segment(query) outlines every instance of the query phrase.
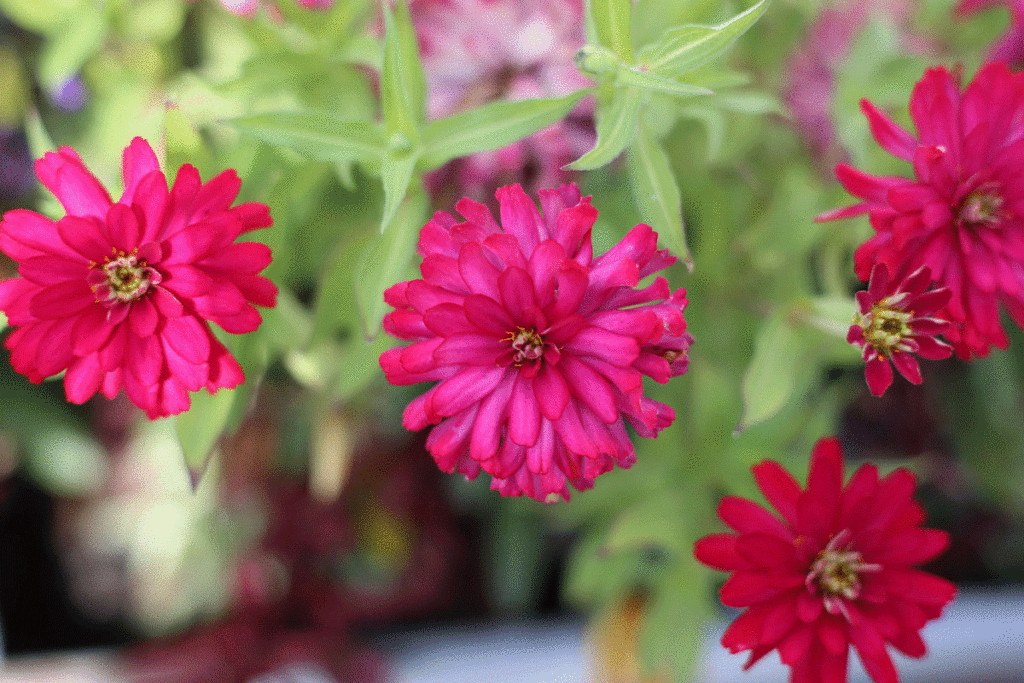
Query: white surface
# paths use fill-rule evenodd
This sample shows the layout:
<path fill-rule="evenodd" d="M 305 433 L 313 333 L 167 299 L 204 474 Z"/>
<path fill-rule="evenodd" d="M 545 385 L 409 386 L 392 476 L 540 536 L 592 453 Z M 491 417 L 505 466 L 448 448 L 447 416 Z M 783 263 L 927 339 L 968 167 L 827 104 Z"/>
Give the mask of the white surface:
<path fill-rule="evenodd" d="M 382 647 L 394 651 L 395 683 L 592 683 L 590 666 L 583 642 L 585 624 L 579 622 L 526 622 L 518 624 L 438 627 L 406 634 L 378 643 Z M 922 633 L 931 653 L 920 661 L 894 655 L 903 683 L 1020 683 L 1024 682 L 1024 588 L 987 591 L 971 590 L 960 594 L 941 619 L 930 623 Z M 727 623 L 723 622 L 708 633 L 707 659 L 695 679 L 704 683 L 779 683 L 788 680 L 788 670 L 773 652 L 747 672 L 741 671 L 748 654 L 731 655 L 717 643 Z M 870 683 L 855 656 L 850 655 L 850 683 Z"/>

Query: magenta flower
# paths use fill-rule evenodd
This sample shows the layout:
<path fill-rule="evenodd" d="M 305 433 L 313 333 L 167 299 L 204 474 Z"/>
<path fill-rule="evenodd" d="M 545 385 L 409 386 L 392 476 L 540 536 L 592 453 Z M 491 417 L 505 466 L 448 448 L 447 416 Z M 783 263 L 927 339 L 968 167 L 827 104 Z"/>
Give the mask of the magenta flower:
<path fill-rule="evenodd" d="M 987 355 L 992 345 L 1004 349 L 1009 342 L 999 323 L 999 303 L 1003 302 L 1018 325 L 1024 324 L 1024 280 L 1017 275 L 1024 266 L 1024 124 L 1024 74 L 1013 74 L 1000 62 L 986 65 L 961 94 L 956 78 L 943 68 L 929 69 L 913 91 L 909 109 L 920 139 L 916 139 L 865 100 L 861 102 L 875 138 L 887 152 L 912 164 L 915 179 L 872 176 L 842 164 L 836 166 L 837 177 L 849 193 L 864 199 L 862 203 L 822 214 L 817 220 L 832 220 L 867 212 L 876 234 L 856 250 L 855 265 L 859 279 L 866 281 L 875 263 L 885 263 L 891 273 L 912 271 L 928 265 L 936 282 L 952 291 L 951 299 L 938 316 L 954 323 L 945 336 L 961 359 Z"/>
<path fill-rule="evenodd" d="M 124 195 L 115 203 L 70 147 L 48 153 L 35 164 L 39 180 L 58 198 L 68 214 L 57 222 L 29 210 L 8 211 L 0 224 L 0 249 L 18 263 L 20 277 L 0 282 L 0 307 L 16 330 L 6 339 L 14 368 L 35 383 L 63 371 L 67 400 L 81 404 L 99 391 L 111 399 L 123 388 L 129 399 L 153 418 L 179 413 L 190 407 L 189 391 L 237 387 L 244 379 L 242 368 L 210 331 L 209 321 L 236 335 L 257 329 L 262 318 L 253 305 L 275 306 L 277 287 L 258 273 L 272 261 L 269 248 L 259 242 L 234 242 L 243 233 L 272 224 L 266 205 L 250 203 L 232 207 L 241 183 L 232 169 L 203 184 L 192 165 L 182 166 L 171 190 L 147 141 L 136 137 L 123 152 Z"/>
<path fill-rule="evenodd" d="M 592 85 L 576 68 L 573 55 L 585 44 L 583 0 L 536 0 L 528 3 L 515 0 L 413 0 L 409 5 L 421 47 L 421 55 L 428 86 L 427 113 L 430 118 L 444 117 L 491 101 L 563 96 Z M 574 175 L 560 169 L 593 147 L 595 136 L 592 117 L 593 104 L 585 100 L 566 118 L 521 141 L 499 150 L 482 152 L 451 162 L 428 176 L 427 183 L 435 195 L 452 190 L 454 197 L 469 196 L 484 202 L 501 185 L 518 182 L 532 191 L 570 181 Z"/>
<path fill-rule="evenodd" d="M 652 437 L 674 420 L 673 409 L 643 396 L 642 375 L 662 383 L 686 371 L 691 336 L 686 332 L 684 289 L 672 292 L 661 276 L 643 289 L 635 289 L 640 280 L 673 264 L 677 259 L 656 247 L 657 234 L 647 225 L 637 225 L 610 252 L 593 259 L 590 231 L 598 213 L 572 183 L 553 190 L 540 190 L 543 216 L 518 184 L 498 189 L 500 225 L 485 206 L 465 197 L 455 207 L 467 220 L 461 223 L 448 213 L 438 212 L 421 230 L 422 279 L 396 284 L 384 296 L 395 309 L 384 318 L 385 331 L 415 344 L 385 352 L 379 360 L 391 384 L 409 384 L 435 380 L 439 383 L 407 406 L 403 422 L 411 431 L 435 424 L 426 445 L 442 470 L 476 477 L 481 469 L 493 477 L 492 487 L 505 495 L 527 495 L 543 502 L 569 498 L 568 483 L 580 490 L 591 488 L 595 477 L 617 465 L 627 469 L 636 459 L 626 428 L 627 421 L 641 436 Z"/>
<path fill-rule="evenodd" d="M 723 634 L 722 644 L 732 652 L 751 651 L 745 669 L 776 649 L 782 662 L 791 667 L 790 683 L 846 683 L 848 651 L 852 644 L 874 683 L 898 683 L 899 677 L 885 645 L 889 644 L 907 656 L 919 658 L 927 652 L 919 632 L 926 622 L 937 618 L 956 593 L 953 583 L 913 568 L 938 556 L 949 544 L 944 531 L 919 527 L 925 514 L 913 497 L 915 476 L 902 468 L 880 479 L 874 464 L 861 465 L 844 487 L 842 455 L 836 438 L 821 439 L 813 449 L 806 491 L 778 463 L 766 460 L 752 468 L 762 493 L 781 515 L 781 519 L 753 502 L 732 495 L 721 500 L 717 513 L 736 533 L 718 533 L 700 539 L 693 550 L 698 561 L 731 574 L 719 593 L 724 605 L 745 609 Z"/>
<path fill-rule="evenodd" d="M 872 270 L 868 289 L 856 293 L 860 313 L 856 315 L 847 335 L 848 342 L 862 347 L 867 383 L 872 394 L 881 397 L 893 381 L 892 363 L 906 379 L 915 384 L 923 382 L 919 367 L 913 353 L 928 359 L 949 358 L 953 348 L 935 337 L 950 330 L 950 323 L 930 315 L 948 303 L 952 292 L 945 287 L 927 291 L 931 282 L 931 272 L 925 265 L 904 278 L 892 278 L 885 263 L 878 263 Z"/>

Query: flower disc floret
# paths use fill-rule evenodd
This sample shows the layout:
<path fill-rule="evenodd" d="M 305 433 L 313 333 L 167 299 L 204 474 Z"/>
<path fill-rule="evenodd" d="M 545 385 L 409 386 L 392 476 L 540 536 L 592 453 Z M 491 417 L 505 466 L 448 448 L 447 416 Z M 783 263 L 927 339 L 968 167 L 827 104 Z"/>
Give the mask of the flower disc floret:
<path fill-rule="evenodd" d="M 892 363 L 906 379 L 917 385 L 923 381 L 914 353 L 928 359 L 943 359 L 952 355 L 952 347 L 935 337 L 949 332 L 951 324 L 932 315 L 949 301 L 951 294 L 948 288 L 941 287 L 929 290 L 932 275 L 926 266 L 903 278 L 897 279 L 891 277 L 885 263 L 879 263 L 872 270 L 868 289 L 857 293 L 859 312 L 855 314 L 847 338 L 850 343 L 862 347 L 867 381 L 871 394 L 882 396 L 893 380 Z"/>
<path fill-rule="evenodd" d="M 744 610 L 722 635 L 722 644 L 732 652 L 751 651 L 745 669 L 775 649 L 791 670 L 790 683 L 846 683 L 848 651 L 852 645 L 874 683 L 898 683 L 899 677 L 886 646 L 912 657 L 922 657 L 927 649 L 919 633 L 927 621 L 938 618 L 956 593 L 951 582 L 913 568 L 938 556 L 949 544 L 946 532 L 921 527 L 924 512 L 912 497 L 916 483 L 913 474 L 901 468 L 882 478 L 873 464 L 862 465 L 844 486 L 841 449 L 836 438 L 821 439 L 814 448 L 805 490 L 775 461 L 763 461 L 752 469 L 758 485 L 779 516 L 746 499 L 729 496 L 719 503 L 718 514 L 736 533 L 715 533 L 696 542 L 695 557 L 707 565 L 732 573 L 719 592 L 723 604 Z"/>
<path fill-rule="evenodd" d="M 210 330 L 211 321 L 230 333 L 246 333 L 257 329 L 262 319 L 255 306 L 274 307 L 278 289 L 258 273 L 272 261 L 269 248 L 257 242 L 234 243 L 241 234 L 272 224 L 266 205 L 251 203 L 232 207 L 241 183 L 230 169 L 204 184 L 193 166 L 183 165 L 170 189 L 148 142 L 136 137 L 123 154 L 124 193 L 116 203 L 70 147 L 48 153 L 35 164 L 38 178 L 62 203 L 67 215 L 56 221 L 27 210 L 8 211 L 0 224 L 0 249 L 18 263 L 19 277 L 0 282 L 0 306 L 15 329 L 6 339 L 14 368 L 35 383 L 65 370 L 64 383 L 68 400 L 81 404 L 99 391 L 111 399 L 122 391 L 152 418 L 178 413 L 190 407 L 189 391 L 235 387 L 245 379 L 241 367 Z"/>
<path fill-rule="evenodd" d="M 686 371 L 690 342 L 683 311 L 687 302 L 684 289 L 671 292 L 661 276 L 640 290 L 639 281 L 671 265 L 676 259 L 656 246 L 657 234 L 647 225 L 638 225 L 610 252 L 594 259 L 590 232 L 598 212 L 573 184 L 539 192 L 543 214 L 518 184 L 498 189 L 500 223 L 484 205 L 465 198 L 456 205 L 465 222 L 440 211 L 420 231 L 421 279 L 399 283 L 385 293 L 386 301 L 396 309 L 384 318 L 384 330 L 413 344 L 384 352 L 379 361 L 392 384 L 439 382 L 405 409 L 404 425 L 414 431 L 434 424 L 426 446 L 442 469 L 476 477 L 481 470 L 493 477 L 492 487 L 507 495 L 526 495 L 545 502 L 569 497 L 569 484 L 580 490 L 591 487 L 595 477 L 617 465 L 628 468 L 636 459 L 625 425 L 650 438 L 674 420 L 672 408 L 643 396 L 642 376 L 663 382 Z"/>

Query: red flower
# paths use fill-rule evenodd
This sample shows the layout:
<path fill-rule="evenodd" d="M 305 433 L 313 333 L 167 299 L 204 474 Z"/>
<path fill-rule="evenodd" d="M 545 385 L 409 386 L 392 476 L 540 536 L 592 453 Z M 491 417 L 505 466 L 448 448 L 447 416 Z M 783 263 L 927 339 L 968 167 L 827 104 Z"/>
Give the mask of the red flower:
<path fill-rule="evenodd" d="M 234 334 L 255 331 L 262 319 L 252 304 L 274 307 L 277 288 L 258 273 L 272 261 L 269 248 L 257 242 L 233 243 L 243 233 L 272 224 L 266 205 L 252 203 L 231 207 L 241 183 L 232 169 L 203 184 L 194 167 L 183 165 L 171 190 L 147 141 L 136 137 L 123 154 L 124 194 L 116 204 L 71 148 L 48 153 L 35 164 L 38 178 L 63 204 L 68 215 L 56 222 L 29 210 L 8 211 L 0 224 L 0 250 L 19 263 L 19 277 L 0 282 L 0 307 L 16 330 L 6 339 L 14 368 L 35 383 L 64 370 L 67 399 L 80 404 L 99 391 L 111 399 L 123 388 L 130 400 L 154 418 L 183 412 L 190 406 L 189 391 L 237 387 L 244 379 L 242 368 L 210 331 L 209 321 Z"/>
<path fill-rule="evenodd" d="M 920 138 L 914 138 L 865 100 L 861 102 L 876 141 L 891 154 L 912 163 L 916 180 L 872 176 L 841 164 L 836 167 L 837 176 L 847 190 L 865 202 L 823 214 L 817 220 L 830 220 L 867 212 L 877 234 L 857 249 L 855 263 L 857 276 L 866 281 L 875 262 L 885 263 L 891 272 L 911 272 L 924 265 L 929 267 L 936 282 L 951 289 L 952 297 L 939 316 L 954 324 L 946 336 L 961 359 L 987 355 L 991 346 L 1005 348 L 1009 341 L 1000 325 L 998 305 L 1002 301 L 1018 325 L 1024 324 L 1024 280 L 1017 275 L 1024 266 L 1024 107 L 1024 74 L 1012 74 L 1001 62 L 986 65 L 962 94 L 954 76 L 942 68 L 929 69 L 913 91 L 909 108 Z"/>
<path fill-rule="evenodd" d="M 456 206 L 466 222 L 440 211 L 420 231 L 423 279 L 400 283 L 385 292 L 386 301 L 397 309 L 383 319 L 389 334 L 417 343 L 385 352 L 379 361 L 392 384 L 441 381 L 405 408 L 404 425 L 414 431 L 436 423 L 426 445 L 441 469 L 474 478 L 482 469 L 494 478 L 492 486 L 504 495 L 527 495 L 546 502 L 569 497 L 567 482 L 581 490 L 591 487 L 595 477 L 616 465 L 628 468 L 636 459 L 624 423 L 650 438 L 674 420 L 673 409 L 643 396 L 642 375 L 663 382 L 686 371 L 690 338 L 682 312 L 687 302 L 683 288 L 673 293 L 661 276 L 643 289 L 634 288 L 641 279 L 671 265 L 676 259 L 656 247 L 657 234 L 647 225 L 638 225 L 611 251 L 594 259 L 590 231 L 598 213 L 573 184 L 540 192 L 543 216 L 518 184 L 498 189 L 501 225 L 483 205 L 464 197 Z"/>
<path fill-rule="evenodd" d="M 872 270 L 868 289 L 857 292 L 859 310 L 848 332 L 848 342 L 862 347 L 868 386 L 873 395 L 882 396 L 893 380 L 892 363 L 906 379 L 915 384 L 923 382 L 919 367 L 913 353 L 929 359 L 947 359 L 952 353 L 952 347 L 934 337 L 948 331 L 951 324 L 930 315 L 950 301 L 951 293 L 947 287 L 926 291 L 931 283 L 931 272 L 925 265 L 902 279 L 891 278 L 885 263 L 878 263 Z"/>
<path fill-rule="evenodd" d="M 912 567 L 940 555 L 949 542 L 946 532 L 919 527 L 925 513 L 912 498 L 916 482 L 912 473 L 900 468 L 880 480 L 874 465 L 862 465 L 843 487 L 842 455 L 836 438 L 819 440 L 812 453 L 806 491 L 775 461 L 763 461 L 752 469 L 761 491 L 781 515 L 781 520 L 750 500 L 728 496 L 718 506 L 719 516 L 738 533 L 713 534 L 696 542 L 694 553 L 699 561 L 732 574 L 719 592 L 723 604 L 746 609 L 723 634 L 722 644 L 733 652 L 751 650 L 745 669 L 776 648 L 783 663 L 791 666 L 791 683 L 845 683 L 849 645 L 853 646 L 875 683 L 898 683 L 898 675 L 886 648 L 886 642 L 909 657 L 923 657 L 927 648 L 918 633 L 928 620 L 937 619 L 956 591 L 952 583 Z"/>

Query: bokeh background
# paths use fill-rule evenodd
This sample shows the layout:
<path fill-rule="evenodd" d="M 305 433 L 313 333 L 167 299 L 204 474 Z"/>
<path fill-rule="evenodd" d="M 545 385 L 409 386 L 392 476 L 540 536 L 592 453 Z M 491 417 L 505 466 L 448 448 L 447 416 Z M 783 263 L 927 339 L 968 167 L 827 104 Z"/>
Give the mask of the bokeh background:
<path fill-rule="evenodd" d="M 158 145 L 169 169 L 192 162 L 205 178 L 234 167 L 244 180 L 241 200 L 268 203 L 276 225 L 256 236 L 275 250 L 270 276 L 282 292 L 260 331 L 229 343 L 250 377 L 243 389 L 196 396 L 190 413 L 152 423 L 123 398 L 70 405 L 58 380 L 32 385 L 0 357 L 0 612 L 4 656 L 11 676 L 71 676 L 69 660 L 86 667 L 83 680 L 184 681 L 386 681 L 435 636 L 484 634 L 482 652 L 545 652 L 541 643 L 562 642 L 574 657 L 552 665 L 607 682 L 689 680 L 720 611 L 714 593 L 723 577 L 697 565 L 689 552 L 694 539 L 719 529 L 713 505 L 726 492 L 757 497 L 748 467 L 764 458 L 777 459 L 802 477 L 813 441 L 837 433 L 849 459 L 914 470 L 931 525 L 950 531 L 952 547 L 927 569 L 957 582 L 968 595 L 996 591 L 1009 616 L 997 629 L 1019 653 L 1024 551 L 1024 335 L 1007 319 L 1011 347 L 972 362 L 929 362 L 920 387 L 898 380 L 882 399 L 868 395 L 858 351 L 843 340 L 854 310 L 852 250 L 871 233 L 866 220 L 815 225 L 815 214 L 849 202 L 831 173 L 838 160 L 881 174 L 908 172 L 873 144 L 857 103 L 864 96 L 906 124 L 909 92 L 927 65 L 944 64 L 969 74 L 994 54 L 1019 66 L 1017 2 L 961 13 L 949 0 L 833 2 L 774 0 L 727 52 L 678 81 L 716 91 L 706 96 L 650 92 L 634 112 L 638 139 L 591 171 L 560 169 L 595 145 L 594 120 L 622 91 L 577 70 L 573 55 L 588 42 L 582 1 L 412 0 L 410 18 L 426 77 L 425 110 L 430 120 L 498 101 L 564 97 L 586 89 L 564 117 L 515 147 L 417 168 L 383 235 L 380 217 L 388 208 L 379 164 L 330 156 L 297 139 L 288 114 L 316 112 L 327 120 L 379 122 L 385 27 L 379 3 L 364 1 L 219 3 L 212 0 L 0 0 L 0 207 L 53 211 L 55 203 L 34 181 L 31 160 L 56 145 L 72 145 L 108 187 L 117 188 L 121 150 L 138 134 Z M 668 278 L 689 291 L 687 318 L 695 340 L 688 374 L 648 391 L 677 410 L 677 421 L 654 441 L 637 442 L 638 464 L 600 476 L 594 488 L 555 505 L 499 497 L 483 478 L 472 482 L 439 471 L 418 435 L 401 428 L 401 410 L 423 387 L 388 387 L 375 359 L 393 343 L 378 331 L 383 287 L 416 276 L 414 237 L 425 217 L 467 195 L 492 202 L 494 188 L 514 181 L 534 189 L 575 179 L 600 211 L 594 245 L 601 251 L 659 209 L 642 198 L 652 179 L 678 187 L 673 251 L 683 259 Z M 631 32 L 635 47 L 655 43 L 667 26 L 722 23 L 754 2 L 636 0 Z M 643 167 L 641 149 L 655 150 L 655 170 Z M 16 266 L 3 256 L 0 277 L 14 276 Z"/>

